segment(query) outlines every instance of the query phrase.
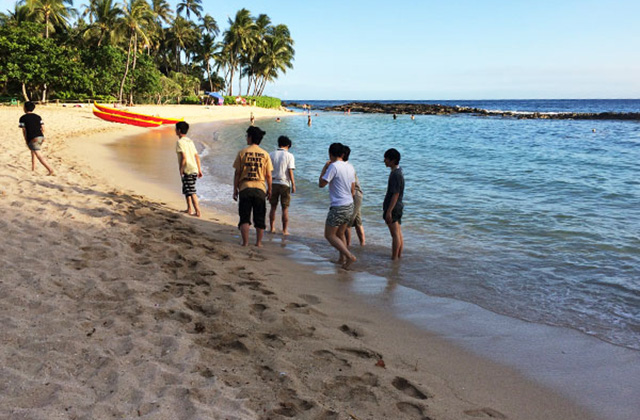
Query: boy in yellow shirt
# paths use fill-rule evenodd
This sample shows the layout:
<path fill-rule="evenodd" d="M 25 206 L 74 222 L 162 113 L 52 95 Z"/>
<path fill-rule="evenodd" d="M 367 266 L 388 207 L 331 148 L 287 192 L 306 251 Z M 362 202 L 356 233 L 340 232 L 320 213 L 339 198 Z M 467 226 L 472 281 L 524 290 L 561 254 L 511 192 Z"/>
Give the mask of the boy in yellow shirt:
<path fill-rule="evenodd" d="M 176 134 L 178 137 L 176 144 L 176 151 L 178 159 L 179 171 L 182 181 L 182 192 L 185 196 L 188 209 L 183 212 L 200 217 L 201 213 L 195 187 L 196 179 L 203 176 L 199 155 L 192 140 L 186 136 L 189 129 L 188 123 L 181 121 L 176 124 Z"/>

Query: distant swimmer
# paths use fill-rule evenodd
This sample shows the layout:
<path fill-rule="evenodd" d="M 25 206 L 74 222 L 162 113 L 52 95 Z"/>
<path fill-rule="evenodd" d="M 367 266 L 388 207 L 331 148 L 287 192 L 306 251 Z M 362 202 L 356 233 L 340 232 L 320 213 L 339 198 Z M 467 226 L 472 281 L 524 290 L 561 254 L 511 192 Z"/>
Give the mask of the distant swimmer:
<path fill-rule="evenodd" d="M 253 111 L 250 116 L 250 124 L 253 126 L 255 122 L 255 117 L 253 113 Z"/>
<path fill-rule="evenodd" d="M 594 127 L 592 130 L 593 133 L 596 133 L 596 129 Z"/>
<path fill-rule="evenodd" d="M 397 118 L 397 116 L 395 112 L 393 115 L 393 119 L 396 120 Z"/>
<path fill-rule="evenodd" d="M 411 118 L 411 120 L 415 120 L 415 117 L 412 113 Z"/>
<path fill-rule="evenodd" d="M 276 120 L 277 123 L 281 123 L 279 122 L 281 121 L 279 117 L 277 117 Z"/>
<path fill-rule="evenodd" d="M 312 120 L 310 114 L 308 117 L 307 125 L 310 126 L 312 125 Z"/>

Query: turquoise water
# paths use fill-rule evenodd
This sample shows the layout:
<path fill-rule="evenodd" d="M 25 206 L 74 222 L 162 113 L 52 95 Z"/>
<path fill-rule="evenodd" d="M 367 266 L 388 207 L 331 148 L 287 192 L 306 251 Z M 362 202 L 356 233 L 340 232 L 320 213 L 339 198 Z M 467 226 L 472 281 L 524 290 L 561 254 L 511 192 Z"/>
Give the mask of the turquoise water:
<path fill-rule="evenodd" d="M 327 190 L 317 188 L 317 180 L 331 142 L 340 141 L 352 147 L 351 161 L 357 170 L 364 192 L 363 215 L 368 244 L 365 248 L 353 247 L 360 260 L 354 268 L 384 276 L 403 285 L 431 295 L 449 297 L 477 304 L 494 312 L 530 321 L 569 327 L 625 347 L 640 349 L 640 122 L 519 120 L 465 116 L 416 116 L 414 122 L 404 115 L 395 121 L 386 115 L 347 115 L 322 112 L 313 116 L 313 127 L 306 126 L 306 116 L 290 116 L 277 123 L 271 120 L 256 123 L 268 133 L 262 145 L 268 151 L 274 150 L 278 135 L 285 134 L 292 138 L 298 188 L 291 209 L 293 240 L 302 241 L 323 257 L 334 257 L 334 252 L 322 238 L 324 220 L 329 203 Z M 198 125 L 191 134 L 206 147 L 202 160 L 208 175 L 197 186 L 203 202 L 224 211 L 235 212 L 235 203 L 231 200 L 232 160 L 244 143 L 246 123 Z M 380 214 L 389 170 L 382 163 L 384 150 L 395 146 L 401 153 L 406 182 L 404 220 L 405 256 L 399 267 L 388 262 L 390 237 Z"/>

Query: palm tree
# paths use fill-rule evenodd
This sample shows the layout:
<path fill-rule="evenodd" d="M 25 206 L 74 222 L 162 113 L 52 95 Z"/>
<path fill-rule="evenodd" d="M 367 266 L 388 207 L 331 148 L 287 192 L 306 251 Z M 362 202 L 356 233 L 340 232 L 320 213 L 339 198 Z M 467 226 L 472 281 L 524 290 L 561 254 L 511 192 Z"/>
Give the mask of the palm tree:
<path fill-rule="evenodd" d="M 181 52 L 184 51 L 188 59 L 189 56 L 188 49 L 195 44 L 197 37 L 196 29 L 193 23 L 179 16 L 174 21 L 168 32 L 168 44 L 174 49 L 176 62 L 176 71 L 180 71 L 181 65 Z"/>
<path fill-rule="evenodd" d="M 213 17 L 207 14 L 202 18 L 202 23 L 198 26 L 204 33 L 215 36 L 219 35 L 219 28 L 216 21 Z"/>
<path fill-rule="evenodd" d="M 86 34 L 97 34 L 98 39 L 97 46 L 100 47 L 105 37 L 110 44 L 117 40 L 118 34 L 117 28 L 119 19 L 123 16 L 123 11 L 118 6 L 114 4 L 114 0 L 91 0 L 83 13 L 83 17 L 88 15 L 90 23 L 86 30 Z"/>
<path fill-rule="evenodd" d="M 224 34 L 224 56 L 227 61 L 224 65 L 228 68 L 229 80 L 227 84 L 229 91 L 229 95 L 233 95 L 233 90 L 232 85 L 234 76 L 236 69 L 240 66 L 242 57 L 254 41 L 254 34 L 256 29 L 256 25 L 251 16 L 248 10 L 244 8 L 237 12 L 234 20 L 228 19 L 230 27 Z"/>
<path fill-rule="evenodd" d="M 44 22 L 45 26 L 45 38 L 49 38 L 49 29 L 55 26 L 68 27 L 68 20 L 77 12 L 70 6 L 74 5 L 72 0 L 26 0 L 26 4 L 29 9 L 31 14 L 36 21 Z"/>
<path fill-rule="evenodd" d="M 163 22 L 167 25 L 173 18 L 173 12 L 167 0 L 152 0 L 151 8 L 157 20 L 156 22 L 159 23 Z"/>
<path fill-rule="evenodd" d="M 214 37 L 206 33 L 202 38 L 200 42 L 197 47 L 196 59 L 202 66 L 207 72 L 207 76 L 209 83 L 210 91 L 214 91 L 211 68 L 211 61 L 215 56 L 220 47 L 220 44 L 216 42 Z"/>
<path fill-rule="evenodd" d="M 266 86 L 267 82 L 275 80 L 278 76 L 279 72 L 286 73 L 286 70 L 293 68 L 293 63 L 294 51 L 292 46 L 294 41 L 289 38 L 276 35 L 275 33 L 266 38 L 266 47 L 263 53 L 258 60 L 258 70 L 260 78 L 260 83 L 256 82 L 256 91 L 253 93 L 258 96 L 262 95 Z"/>
<path fill-rule="evenodd" d="M 202 0 L 181 0 L 181 2 L 177 4 L 176 10 L 179 15 L 184 11 L 186 11 L 186 15 L 187 19 L 190 19 L 190 13 L 193 12 L 193 14 L 199 18 L 201 17 L 202 8 L 201 3 L 202 5 Z"/>
<path fill-rule="evenodd" d="M 144 0 L 131 0 L 123 5 L 123 17 L 119 23 L 119 27 L 129 35 L 129 41 L 127 59 L 125 71 L 121 84 L 119 95 L 119 101 L 122 102 L 123 91 L 125 82 L 129 71 L 129 67 L 132 53 L 133 53 L 133 63 L 132 70 L 135 70 L 137 58 L 138 40 L 140 37 L 144 41 L 145 45 L 149 45 L 149 41 L 147 33 L 148 27 L 153 23 L 153 13 L 148 3 Z M 133 92 L 131 92 L 129 102 L 132 103 Z"/>
<path fill-rule="evenodd" d="M 18 23 L 25 22 L 29 21 L 30 15 L 30 11 L 28 6 L 17 1 L 14 5 L 14 11 L 7 10 L 8 14 L 3 14 L 3 18 L 1 23 L 4 25 L 11 22 L 14 23 Z"/>

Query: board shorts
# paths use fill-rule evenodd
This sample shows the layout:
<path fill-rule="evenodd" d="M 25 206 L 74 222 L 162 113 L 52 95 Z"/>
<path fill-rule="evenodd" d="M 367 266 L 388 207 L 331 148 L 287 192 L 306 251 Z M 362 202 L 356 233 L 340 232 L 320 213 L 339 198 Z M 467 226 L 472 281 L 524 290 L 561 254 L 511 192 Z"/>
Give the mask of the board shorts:
<path fill-rule="evenodd" d="M 349 223 L 353 215 L 354 209 L 354 204 L 352 203 L 345 206 L 334 206 L 330 207 L 326 220 L 326 225 L 333 227 L 338 227 L 344 224 Z"/>
<path fill-rule="evenodd" d="M 43 136 L 39 136 L 41 137 L 36 137 L 32 139 L 27 143 L 28 147 L 31 151 L 37 151 L 41 150 L 42 145 L 45 139 Z"/>
<path fill-rule="evenodd" d="M 362 226 L 361 209 L 363 198 L 362 193 L 355 192 L 357 193 L 354 196 L 354 211 L 349 223 L 349 227 Z"/>
<path fill-rule="evenodd" d="M 238 226 L 245 224 L 251 225 L 251 216 L 253 212 L 253 223 L 256 229 L 265 229 L 266 227 L 265 221 L 266 211 L 266 192 L 257 188 L 247 188 L 239 192 L 239 212 L 240 220 Z"/>
<path fill-rule="evenodd" d="M 196 186 L 197 174 L 183 174 L 182 179 L 182 192 L 185 196 L 196 195 Z"/>
<path fill-rule="evenodd" d="M 392 223 L 398 222 L 396 223 L 401 224 L 401 220 L 403 215 L 403 207 L 398 207 L 397 204 L 392 211 Z M 387 212 L 388 211 L 384 210 L 382 216 L 386 223 L 386 221 L 385 216 Z"/>
<path fill-rule="evenodd" d="M 291 189 L 288 185 L 280 184 L 273 183 L 272 185 L 271 196 L 269 201 L 272 206 L 277 206 L 279 200 L 283 208 L 289 207 L 291 199 Z"/>

